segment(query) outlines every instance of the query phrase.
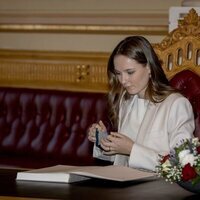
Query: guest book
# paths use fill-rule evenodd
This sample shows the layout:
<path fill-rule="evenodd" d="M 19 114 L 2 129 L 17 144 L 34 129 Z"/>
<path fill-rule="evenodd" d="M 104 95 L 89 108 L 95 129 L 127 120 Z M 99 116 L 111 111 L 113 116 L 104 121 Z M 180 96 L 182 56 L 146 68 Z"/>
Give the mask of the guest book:
<path fill-rule="evenodd" d="M 82 181 L 83 181 L 94 178 L 94 179 L 98 179 L 114 181 L 122 182 L 129 181 L 142 181 L 147 180 L 151 178 L 155 178 L 155 173 L 147 171 L 130 168 L 129 167 L 112 165 L 106 166 L 75 166 L 59 165 L 55 165 L 57 166 L 53 166 L 44 168 L 25 171 L 19 172 L 17 174 L 16 180 L 19 181 L 40 181 L 49 182 L 70 183 Z"/>

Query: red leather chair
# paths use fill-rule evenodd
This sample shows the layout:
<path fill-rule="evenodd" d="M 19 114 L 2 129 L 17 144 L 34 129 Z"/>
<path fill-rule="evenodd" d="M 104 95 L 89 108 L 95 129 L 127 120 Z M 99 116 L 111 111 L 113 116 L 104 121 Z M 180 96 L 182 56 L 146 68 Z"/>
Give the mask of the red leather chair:
<path fill-rule="evenodd" d="M 178 21 L 178 27 L 172 31 L 159 43 L 154 45 L 155 50 L 160 59 L 163 63 L 163 69 L 165 73 L 170 81 L 172 86 L 179 89 L 189 100 L 191 103 L 194 111 L 196 127 L 194 135 L 200 137 L 200 36 L 200 18 L 194 8 L 192 8 L 187 15 L 184 16 L 184 18 Z"/>
<path fill-rule="evenodd" d="M 195 73 L 189 70 L 185 70 L 176 74 L 170 81 L 171 85 L 176 88 L 180 90 L 183 95 L 188 98 L 192 105 L 194 113 L 195 119 L 195 126 L 196 124 L 194 135 L 200 138 L 200 77 Z"/>

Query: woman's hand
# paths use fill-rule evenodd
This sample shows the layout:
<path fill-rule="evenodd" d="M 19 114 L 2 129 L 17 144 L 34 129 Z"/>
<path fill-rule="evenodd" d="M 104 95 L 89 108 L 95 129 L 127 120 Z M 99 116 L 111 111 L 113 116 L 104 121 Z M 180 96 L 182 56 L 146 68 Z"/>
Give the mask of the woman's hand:
<path fill-rule="evenodd" d="M 101 146 L 104 151 L 105 156 L 106 155 L 119 154 L 130 155 L 132 147 L 134 143 L 130 138 L 122 134 L 115 132 L 111 132 L 109 136 L 105 139 L 101 141 Z"/>
<path fill-rule="evenodd" d="M 88 136 L 89 141 L 94 142 L 96 142 L 96 130 L 97 128 L 99 132 L 107 132 L 107 130 L 103 122 L 101 121 L 98 122 L 100 123 L 96 123 L 92 124 L 90 128 L 89 127 Z"/>

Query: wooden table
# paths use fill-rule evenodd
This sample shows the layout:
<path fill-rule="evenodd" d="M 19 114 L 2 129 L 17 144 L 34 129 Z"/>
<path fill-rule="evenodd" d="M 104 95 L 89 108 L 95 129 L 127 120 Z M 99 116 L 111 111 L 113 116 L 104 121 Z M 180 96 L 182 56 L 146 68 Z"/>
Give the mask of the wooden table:
<path fill-rule="evenodd" d="M 152 181 L 136 183 L 131 182 L 129 183 L 119 183 L 106 181 L 92 180 L 77 183 L 69 184 L 52 183 L 38 182 L 29 182 L 15 181 L 16 174 L 18 170 L 14 169 L 0 169 L 0 199 L 5 199 L 9 200 L 14 199 L 30 199 L 34 198 L 45 199 L 55 199 L 80 200 L 78 199 L 85 200 L 83 199 L 92 200 L 142 200 L 146 199 L 161 200 L 177 200 L 182 199 L 186 200 L 195 199 L 199 199 L 199 196 L 189 192 L 183 189 L 176 184 L 171 184 L 166 182 L 162 179 Z"/>

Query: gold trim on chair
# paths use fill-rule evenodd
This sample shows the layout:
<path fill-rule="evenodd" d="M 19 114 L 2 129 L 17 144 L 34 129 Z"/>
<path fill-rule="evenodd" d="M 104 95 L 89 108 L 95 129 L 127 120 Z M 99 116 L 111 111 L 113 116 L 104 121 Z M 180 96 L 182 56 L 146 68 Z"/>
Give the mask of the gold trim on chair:
<path fill-rule="evenodd" d="M 170 33 L 163 39 L 161 43 L 157 44 L 154 45 L 154 48 L 162 61 L 163 61 L 163 68 L 169 79 L 171 78 L 177 73 L 185 69 L 189 69 L 200 75 L 200 17 L 199 17 L 194 9 L 191 9 L 188 14 L 184 18 L 184 19 L 179 21 L 178 24 L 178 28 L 177 28 Z"/>

